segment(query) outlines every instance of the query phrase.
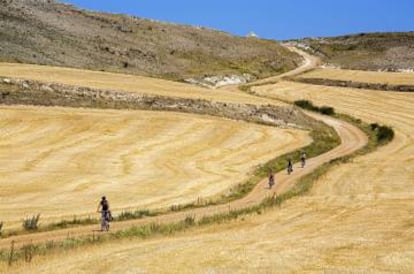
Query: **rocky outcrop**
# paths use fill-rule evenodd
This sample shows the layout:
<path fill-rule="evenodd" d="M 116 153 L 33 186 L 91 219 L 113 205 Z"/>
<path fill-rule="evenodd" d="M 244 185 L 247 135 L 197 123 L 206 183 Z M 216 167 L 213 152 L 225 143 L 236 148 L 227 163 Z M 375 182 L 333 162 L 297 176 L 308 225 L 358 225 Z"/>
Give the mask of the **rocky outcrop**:
<path fill-rule="evenodd" d="M 217 88 L 230 85 L 236 85 L 245 84 L 254 80 L 257 78 L 249 74 L 246 73 L 242 75 L 238 75 L 216 76 L 210 76 L 194 78 L 189 78 L 184 80 L 185 82 L 209 88 Z"/>
<path fill-rule="evenodd" d="M 78 107 L 111 109 L 129 109 L 144 110 L 173 111 L 200 114 L 204 114 L 282 127 L 311 128 L 315 121 L 302 113 L 298 108 L 291 106 L 284 107 L 271 105 L 263 105 L 239 104 L 211 101 L 200 99 L 190 99 L 114 91 L 112 90 L 103 90 L 52 83 L 44 83 L 36 81 L 4 78 L 0 78 L 0 104 L 12 105 L 16 104 L 50 106 Z"/>

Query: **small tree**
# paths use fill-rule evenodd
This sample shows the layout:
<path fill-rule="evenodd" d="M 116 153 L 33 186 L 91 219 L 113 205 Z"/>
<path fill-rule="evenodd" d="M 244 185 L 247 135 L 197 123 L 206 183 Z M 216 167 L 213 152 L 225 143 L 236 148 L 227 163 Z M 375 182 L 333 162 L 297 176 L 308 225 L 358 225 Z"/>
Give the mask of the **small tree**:
<path fill-rule="evenodd" d="M 391 141 L 394 137 L 394 132 L 392 128 L 385 126 L 379 126 L 378 129 L 377 134 L 377 138 L 378 142 L 386 142 Z"/>

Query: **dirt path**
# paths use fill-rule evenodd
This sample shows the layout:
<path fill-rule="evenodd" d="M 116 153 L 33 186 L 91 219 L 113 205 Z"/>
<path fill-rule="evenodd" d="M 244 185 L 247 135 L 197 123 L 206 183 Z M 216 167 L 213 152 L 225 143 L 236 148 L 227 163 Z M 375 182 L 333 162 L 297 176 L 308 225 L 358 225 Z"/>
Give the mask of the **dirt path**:
<path fill-rule="evenodd" d="M 248 84 L 253 86 L 256 85 L 263 85 L 273 83 L 282 80 L 283 77 L 292 77 L 301 74 L 317 67 L 321 64 L 321 60 L 317 57 L 309 54 L 297 48 L 291 44 L 287 43 L 285 44 L 281 44 L 291 51 L 295 52 L 303 57 L 304 59 L 303 63 L 295 69 L 279 75 L 255 81 Z M 234 93 L 240 93 L 239 85 L 229 85 L 218 88 L 219 89 L 227 91 L 231 91 Z M 271 103 L 276 102 L 276 100 Z"/>
<path fill-rule="evenodd" d="M 295 76 L 315 68 L 319 66 L 321 63 L 320 59 L 317 57 L 309 54 L 295 47 L 294 45 L 286 43 L 287 44 L 282 44 L 290 50 L 300 55 L 304 58 L 304 62 L 298 67 L 295 69 L 282 74 L 277 76 L 271 77 L 253 82 L 252 85 L 263 85 L 269 83 L 270 83 L 281 80 L 284 77 L 290 77 Z"/>
<path fill-rule="evenodd" d="M 143 219 L 113 223 L 111 231 L 116 231 L 125 229 L 129 227 L 134 226 L 152 223 L 167 223 L 176 222 L 184 219 L 189 215 L 195 216 L 196 219 L 205 216 L 210 216 L 219 213 L 223 213 L 227 212 L 231 209 L 240 209 L 260 202 L 265 198 L 274 194 L 279 194 L 284 192 L 294 185 L 294 182 L 301 177 L 312 172 L 317 167 L 330 160 L 353 152 L 364 146 L 367 142 L 367 136 L 357 128 L 345 122 L 328 117 L 315 114 L 308 114 L 313 117 L 322 121 L 335 128 L 342 141 L 341 145 L 334 149 L 320 156 L 308 160 L 308 166 L 304 169 L 296 168 L 292 175 L 288 176 L 284 170 L 276 175 L 276 187 L 270 191 L 267 187 L 267 180 L 265 179 L 260 182 L 249 195 L 239 200 L 227 204 L 203 208 L 189 210 L 156 217 L 150 217 Z M 32 243 L 34 244 L 47 241 L 60 241 L 66 239 L 68 236 L 75 237 L 91 235 L 99 226 L 93 225 L 53 231 L 33 234 L 16 236 L 0 240 L 0 249 L 9 248 L 11 241 L 15 241 L 17 247 L 27 243 Z"/>

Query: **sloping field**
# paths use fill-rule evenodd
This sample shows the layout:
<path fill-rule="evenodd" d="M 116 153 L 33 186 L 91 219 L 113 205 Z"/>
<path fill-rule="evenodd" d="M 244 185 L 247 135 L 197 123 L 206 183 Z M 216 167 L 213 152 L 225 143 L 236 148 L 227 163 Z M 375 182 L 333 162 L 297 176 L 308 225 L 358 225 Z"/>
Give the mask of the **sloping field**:
<path fill-rule="evenodd" d="M 198 26 L 192 26 L 163 22 L 131 16 L 90 11 L 52 0 L 20 0 L 16 1 L 2 0 L 0 12 L 0 61 L 48 65 L 119 72 L 178 80 L 207 75 L 249 74 L 261 78 L 277 74 L 295 68 L 300 61 L 299 56 L 287 50 L 275 41 L 236 36 L 220 31 Z"/>
<path fill-rule="evenodd" d="M 173 238 L 164 238 L 145 241 L 127 241 L 89 248 L 82 251 L 77 250 L 63 256 L 48 257 L 47 262 L 40 260 L 24 270 L 69 273 L 125 272 L 132 269 L 137 272 L 165 272 L 178 273 L 211 272 L 216 273 L 261 272 L 265 273 L 284 272 L 309 272 L 410 273 L 414 270 L 414 157 L 414 94 L 406 94 L 315 86 L 282 81 L 276 85 L 259 87 L 255 91 L 264 95 L 287 100 L 310 99 L 317 105 L 325 104 L 336 107 L 337 111 L 347 113 L 367 121 L 383 123 L 393 126 L 396 136 L 393 142 L 373 153 L 335 167 L 318 181 L 309 195 L 291 200 L 282 205 L 281 210 L 273 210 L 259 216 L 250 216 L 223 226 L 214 225 L 203 230 L 199 230 Z"/>
<path fill-rule="evenodd" d="M 245 180 L 253 166 L 309 143 L 311 139 L 306 131 L 288 130 L 217 118 L 168 112 L 119 111 L 34 107 L 4 107 L 0 108 L 0 181 L 0 216 L 8 228 L 13 224 L 20 227 L 23 217 L 41 212 L 43 220 L 94 214 L 100 196 L 107 195 L 115 211 L 131 207 L 140 209 L 162 207 L 194 201 L 199 197 L 211 196 Z"/>
<path fill-rule="evenodd" d="M 306 38 L 298 42 L 309 49 L 315 54 L 321 57 L 323 61 L 341 68 L 378 71 L 379 70 L 385 70 L 414 69 L 414 32 L 380 32 L 378 33 L 363 33 L 352 35 L 348 35 L 336 37 L 318 38 Z"/>
<path fill-rule="evenodd" d="M 318 78 L 336 80 L 350 81 L 366 83 L 377 83 L 381 84 L 402 85 L 414 85 L 414 73 L 386 72 L 379 72 L 367 71 L 353 70 L 331 69 L 316 69 L 312 71 L 299 76 L 305 78 Z"/>
<path fill-rule="evenodd" d="M 77 86 L 82 86 L 99 89 L 132 92 L 173 97 L 204 99 L 223 102 L 260 104 L 268 104 L 267 100 L 249 95 L 239 92 L 234 92 L 230 93 L 222 90 L 212 90 L 177 82 L 146 77 L 123 74 L 85 70 L 45 66 L 8 63 L 0 63 L 0 76 L 36 80 L 43 82 L 49 82 L 67 84 Z"/>

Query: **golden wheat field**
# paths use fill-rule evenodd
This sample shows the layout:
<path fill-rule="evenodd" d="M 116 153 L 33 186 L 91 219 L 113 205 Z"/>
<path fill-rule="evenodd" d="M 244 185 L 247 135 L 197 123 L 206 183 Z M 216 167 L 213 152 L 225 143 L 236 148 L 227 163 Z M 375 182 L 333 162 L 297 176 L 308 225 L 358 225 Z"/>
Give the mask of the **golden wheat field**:
<path fill-rule="evenodd" d="M 349 81 L 368 83 L 375 83 L 397 85 L 414 85 L 414 73 L 404 72 L 381 72 L 367 71 L 355 70 L 333 69 L 315 69 L 300 76 L 306 78 L 318 78 Z"/>
<path fill-rule="evenodd" d="M 123 74 L 58 67 L 45 66 L 25 64 L 5 63 L 0 63 L 0 76 L 34 80 L 45 82 L 59 83 L 77 86 L 84 86 L 92 88 L 110 90 L 132 92 L 143 94 L 166 96 L 171 97 L 203 99 L 215 101 L 236 103 L 268 104 L 267 100 L 246 94 L 236 90 L 231 93 L 217 89 L 208 89 L 188 84 L 148 77 Z"/>
<path fill-rule="evenodd" d="M 217 194 L 246 179 L 254 166 L 265 162 L 281 154 L 295 149 L 312 141 L 306 131 L 283 129 L 205 116 L 164 112 L 99 110 L 62 108 L 3 106 L 0 110 L 0 181 L 0 216 L 9 226 L 21 226 L 21 221 L 24 217 L 40 213 L 43 221 L 94 214 L 99 199 L 104 194 L 108 197 L 115 212 L 126 208 L 142 209 L 163 207 L 191 202 L 200 197 L 206 197 Z"/>
<path fill-rule="evenodd" d="M 72 273 L 100 273 L 104 272 L 119 273 L 131 271 L 138 273 L 249 273 L 312 272 L 347 273 L 411 273 L 414 269 L 414 94 L 362 90 L 316 86 L 287 82 L 281 82 L 270 86 L 257 87 L 255 91 L 260 94 L 285 100 L 310 99 L 316 104 L 333 106 L 339 112 L 346 113 L 369 122 L 376 122 L 392 126 L 396 133 L 395 139 L 389 144 L 368 155 L 360 156 L 349 162 L 335 167 L 318 180 L 311 192 L 305 196 L 289 200 L 279 209 L 269 210 L 260 215 L 247 216 L 225 225 L 215 225 L 170 237 L 161 237 L 157 239 L 114 242 L 39 259 L 30 265 L 15 271 L 26 271 Z"/>

